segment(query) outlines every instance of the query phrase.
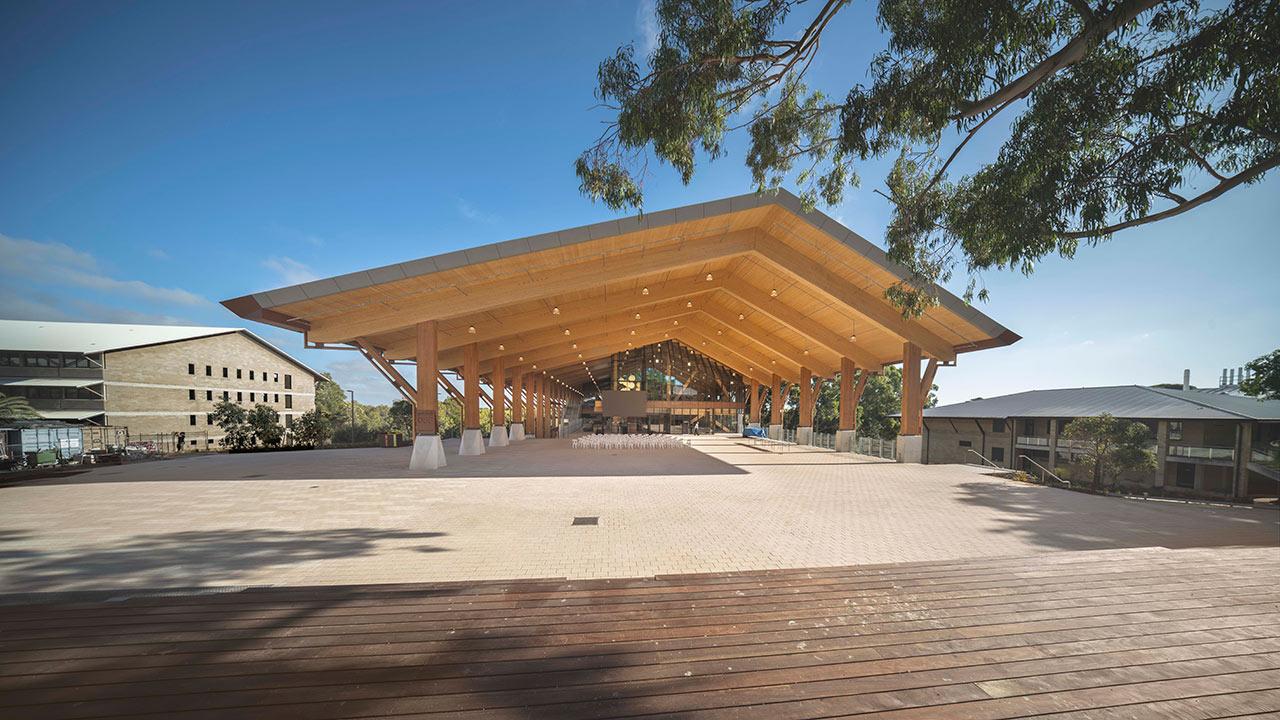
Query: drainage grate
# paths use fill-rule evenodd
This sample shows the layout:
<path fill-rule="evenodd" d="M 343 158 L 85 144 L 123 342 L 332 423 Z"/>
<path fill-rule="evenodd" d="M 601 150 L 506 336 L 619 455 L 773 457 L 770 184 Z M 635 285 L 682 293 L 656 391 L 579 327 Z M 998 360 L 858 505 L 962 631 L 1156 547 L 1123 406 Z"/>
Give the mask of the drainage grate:
<path fill-rule="evenodd" d="M 585 526 L 589 525 L 594 526 L 598 525 L 598 516 L 581 516 L 579 517 L 574 517 L 571 525 L 577 526 L 581 525 Z"/>

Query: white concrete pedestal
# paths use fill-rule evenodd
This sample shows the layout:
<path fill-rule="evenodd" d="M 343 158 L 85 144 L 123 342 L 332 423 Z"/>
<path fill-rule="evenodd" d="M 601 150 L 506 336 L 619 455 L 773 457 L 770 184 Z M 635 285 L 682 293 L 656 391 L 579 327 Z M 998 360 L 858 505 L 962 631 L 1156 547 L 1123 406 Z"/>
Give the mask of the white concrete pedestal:
<path fill-rule="evenodd" d="M 796 442 L 799 445 L 813 445 L 813 427 L 797 427 Z"/>
<path fill-rule="evenodd" d="M 499 425 L 492 428 L 491 434 L 489 440 L 489 447 L 504 447 L 509 445 L 508 433 L 506 426 Z"/>
<path fill-rule="evenodd" d="M 835 437 L 835 450 L 839 452 L 855 452 L 856 448 L 856 442 L 855 431 L 849 430 L 837 430 Z"/>
<path fill-rule="evenodd" d="M 447 465 L 446 459 L 441 440 L 439 435 L 419 435 L 415 438 L 409 466 L 410 470 L 433 470 Z"/>
<path fill-rule="evenodd" d="M 510 424 L 509 437 L 509 442 L 517 442 L 525 440 L 525 435 L 524 424 L 520 422 Z"/>
<path fill-rule="evenodd" d="M 910 436 L 899 435 L 896 439 L 897 462 L 904 463 L 923 463 L 923 439 L 921 435 L 908 435 Z"/>
<path fill-rule="evenodd" d="M 772 424 L 768 426 L 767 434 L 769 438 L 776 440 L 781 440 L 782 436 L 783 426 L 780 424 Z"/>
<path fill-rule="evenodd" d="M 462 434 L 459 455 L 463 456 L 480 455 L 485 453 L 484 440 L 482 432 L 478 427 L 473 429 L 464 429 Z"/>

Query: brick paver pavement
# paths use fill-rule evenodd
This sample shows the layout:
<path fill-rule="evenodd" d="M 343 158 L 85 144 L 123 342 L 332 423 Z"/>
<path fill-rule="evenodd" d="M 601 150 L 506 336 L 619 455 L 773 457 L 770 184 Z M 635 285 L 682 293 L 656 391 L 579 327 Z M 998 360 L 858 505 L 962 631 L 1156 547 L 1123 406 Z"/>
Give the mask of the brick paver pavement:
<path fill-rule="evenodd" d="M 408 450 L 369 449 L 199 457 L 121 467 L 100 467 L 78 475 L 0 489 L 0 592 L 203 586 L 340 584 L 532 577 L 632 577 L 658 574 L 921 561 L 1130 547 L 1269 546 L 1280 544 L 1280 517 L 1274 508 L 1241 508 L 1108 498 L 1009 482 L 972 467 L 902 465 L 822 451 L 767 454 L 731 438 L 694 438 L 694 448 L 671 451 L 574 451 L 563 441 L 533 440 L 469 459 L 450 454 L 449 468 L 419 477 L 406 471 Z M 574 516 L 599 516 L 599 526 L 572 526 Z"/>

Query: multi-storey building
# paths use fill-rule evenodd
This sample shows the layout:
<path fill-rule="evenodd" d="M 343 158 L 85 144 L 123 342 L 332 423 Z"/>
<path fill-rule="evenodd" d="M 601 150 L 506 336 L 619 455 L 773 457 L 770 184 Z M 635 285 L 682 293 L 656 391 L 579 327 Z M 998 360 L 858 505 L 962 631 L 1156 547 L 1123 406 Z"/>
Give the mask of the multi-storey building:
<path fill-rule="evenodd" d="M 1124 484 L 1159 489 L 1167 494 L 1222 498 L 1275 497 L 1280 474 L 1271 457 L 1273 445 L 1280 441 L 1280 400 L 1261 400 L 1233 395 L 1142 386 L 1114 386 L 1032 391 L 925 409 L 925 461 L 929 463 L 980 463 L 976 455 L 1002 467 L 1038 472 L 1040 465 L 1049 470 L 1069 464 L 1078 452 L 1061 432 L 1072 419 L 1106 414 L 1147 424 L 1151 431 L 1156 470 L 1123 476 Z"/>
<path fill-rule="evenodd" d="M 287 428 L 295 417 L 315 407 L 315 386 L 325 378 L 246 329 L 228 328 L 0 320 L 0 394 L 24 396 L 42 417 L 90 425 L 127 428 L 129 437 L 182 437 L 185 449 L 216 448 L 223 434 L 211 421 L 212 408 L 218 400 L 229 399 L 249 407 L 262 403 L 276 409 Z"/>

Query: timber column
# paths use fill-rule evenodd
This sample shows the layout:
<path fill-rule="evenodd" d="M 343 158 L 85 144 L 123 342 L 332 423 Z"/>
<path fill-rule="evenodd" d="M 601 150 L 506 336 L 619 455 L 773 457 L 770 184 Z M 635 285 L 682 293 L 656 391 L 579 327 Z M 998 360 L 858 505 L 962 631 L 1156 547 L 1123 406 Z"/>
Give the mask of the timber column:
<path fill-rule="evenodd" d="M 900 431 L 897 440 L 897 462 L 921 463 L 923 459 L 923 422 L 922 418 L 923 406 L 920 384 L 921 348 L 913 343 L 908 342 L 904 344 L 903 354 Z"/>
<path fill-rule="evenodd" d="M 494 360 L 491 378 L 491 385 L 493 394 L 492 421 L 492 427 L 489 442 L 489 447 L 503 447 L 509 444 L 506 422 L 505 391 L 505 371 L 503 359 L 500 355 Z"/>
<path fill-rule="evenodd" d="M 813 376 L 810 369 L 802 366 L 800 370 L 800 384 L 797 433 L 795 442 L 800 445 L 813 445 L 813 424 L 814 410 L 813 387 Z"/>
<path fill-rule="evenodd" d="M 515 369 L 512 375 L 512 421 L 509 432 L 509 441 L 517 442 L 525 439 L 523 402 L 522 398 L 524 378 L 522 369 Z"/>
<path fill-rule="evenodd" d="M 751 389 L 751 397 L 752 409 L 750 426 L 757 428 L 761 427 L 762 417 L 762 407 L 765 390 L 764 385 L 753 379 L 748 378 L 747 381 L 750 385 Z"/>
<path fill-rule="evenodd" d="M 775 373 L 772 376 L 771 403 L 771 422 L 768 429 L 768 436 L 773 439 L 778 440 L 782 439 L 783 424 L 782 426 L 782 411 L 784 402 L 782 395 L 782 382 L 781 377 Z"/>
<path fill-rule="evenodd" d="M 480 424 L 480 415 L 479 411 L 480 399 L 479 353 L 477 343 L 471 343 L 464 347 L 464 410 L 462 438 L 459 453 L 463 456 L 485 454 L 484 440 Z"/>
<path fill-rule="evenodd" d="M 840 408 L 838 429 L 835 440 L 835 450 L 842 452 L 854 452 L 856 448 L 857 408 L 870 372 L 864 369 L 855 381 L 856 365 L 852 359 L 841 357 L 841 363 L 839 397 Z"/>
<path fill-rule="evenodd" d="M 447 465 L 438 429 L 438 400 L 436 388 L 438 373 L 438 361 L 437 322 L 433 320 L 417 323 L 416 330 L 416 402 L 414 408 L 414 418 L 415 438 L 409 466 L 411 470 L 433 470 Z"/>

